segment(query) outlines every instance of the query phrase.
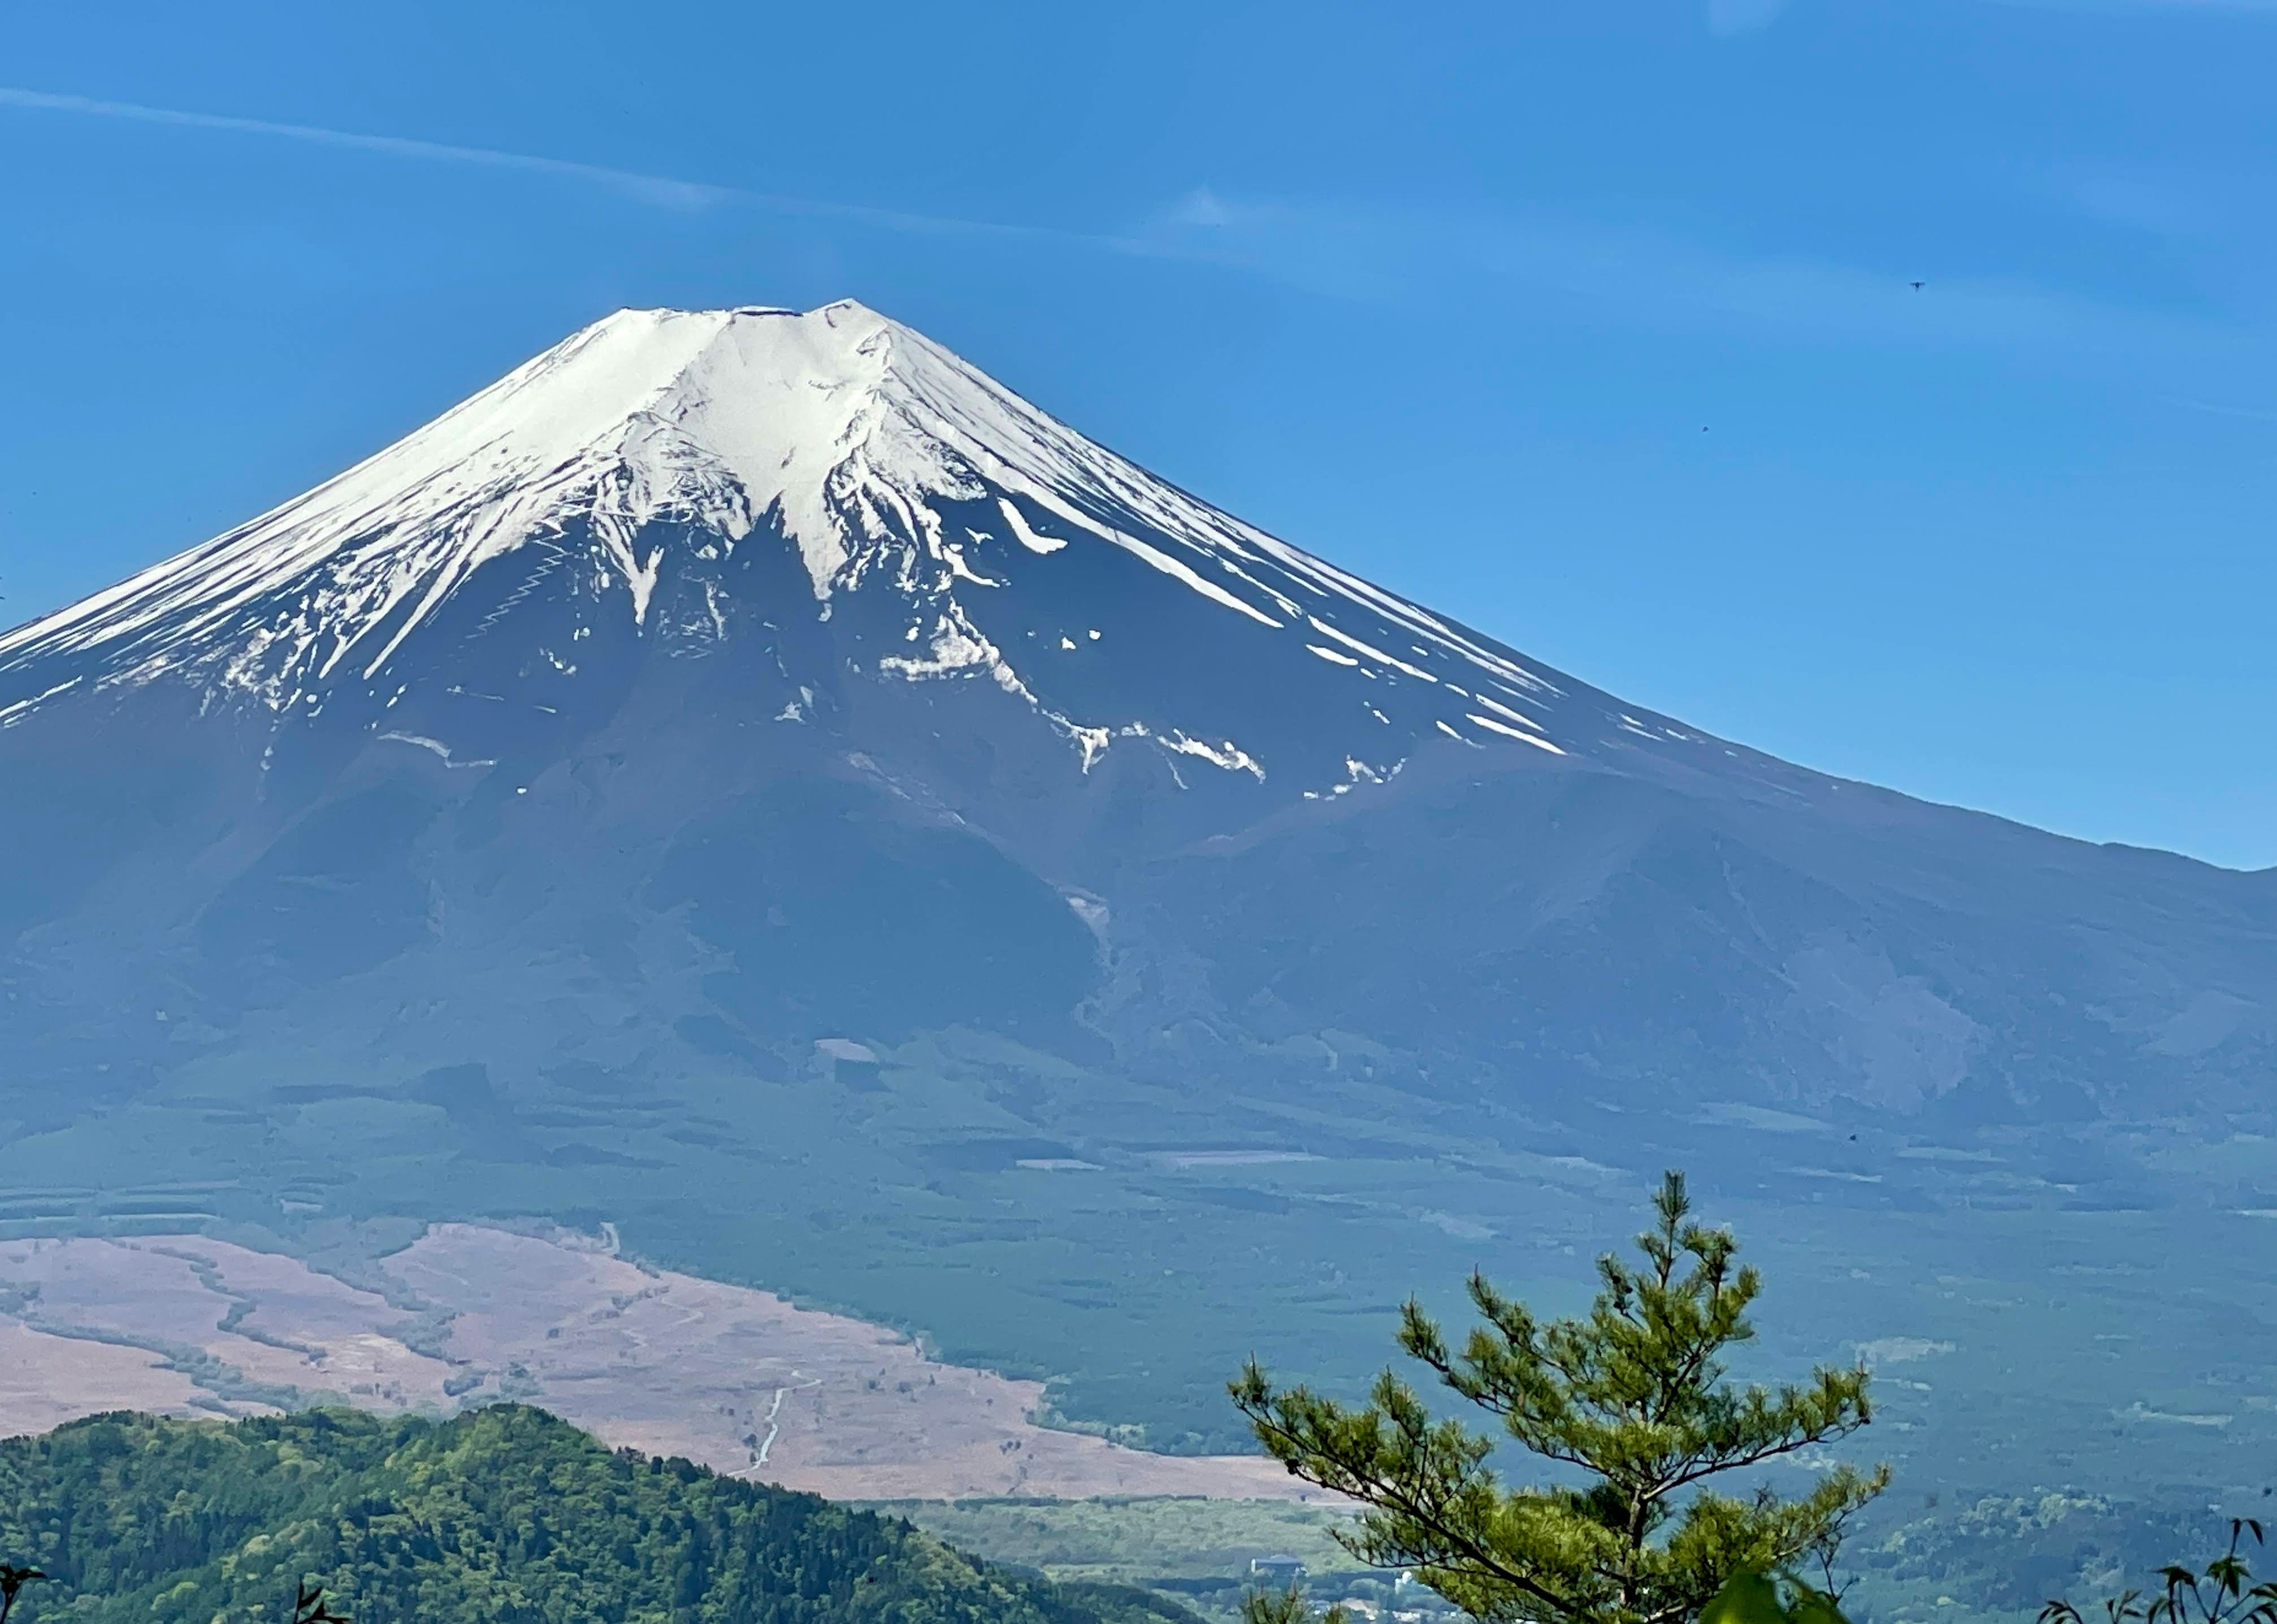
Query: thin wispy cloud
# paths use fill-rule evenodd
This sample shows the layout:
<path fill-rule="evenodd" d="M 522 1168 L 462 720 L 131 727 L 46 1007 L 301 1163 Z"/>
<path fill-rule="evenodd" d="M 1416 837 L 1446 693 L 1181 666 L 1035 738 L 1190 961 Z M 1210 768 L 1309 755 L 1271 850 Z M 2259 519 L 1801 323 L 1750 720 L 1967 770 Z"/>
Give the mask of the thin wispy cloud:
<path fill-rule="evenodd" d="M 2268 423 L 2277 423 L 2277 411 L 2231 405 L 2201 400 L 2166 397 L 2166 403 L 2196 412 L 2212 416 Z"/>
<path fill-rule="evenodd" d="M 2038 10 L 2114 14 L 2144 12 L 2161 12 L 2172 14 L 2240 13 L 2277 18 L 2277 0 L 1996 0 L 1997 4 Z"/>
<path fill-rule="evenodd" d="M 522 171 L 590 182 L 645 202 L 680 209 L 701 208 L 729 196 L 727 188 L 567 160 L 402 137 L 369 134 L 286 122 L 164 108 L 0 86 L 0 106 L 281 139 L 410 159 Z"/>
<path fill-rule="evenodd" d="M 1295 204 L 1232 200 L 1199 187 L 1133 231 L 1102 233 L 927 214 L 709 183 L 531 154 L 0 86 L 0 108 L 297 141 L 406 161 L 468 165 L 551 177 L 598 187 L 644 205 L 682 211 L 741 206 L 909 234 L 980 238 L 1221 267 L 1336 298 L 1396 301 L 1423 286 L 1475 277 L 1598 303 L 1617 302 L 1649 322 L 1764 324 L 1793 336 L 1962 339 L 1972 342 L 2074 341 L 2087 337 L 2174 339 L 2187 324 L 2101 306 L 2041 289 L 1980 284 L 1941 286 L 1934 301 L 1895 298 L 1902 279 L 1816 261 L 1736 258 L 1683 237 L 1564 218 L 1436 214 L 1344 203 Z M 1788 0 L 1716 0 L 1719 32 L 1768 27 Z M 2136 4 L 2215 5 L 2225 0 L 2134 0 Z"/>
<path fill-rule="evenodd" d="M 1708 0 L 1706 16 L 1710 31 L 1722 36 L 1755 32 L 1769 27 L 1787 7 L 1788 0 Z"/>
<path fill-rule="evenodd" d="M 692 180 L 530 154 L 245 117 L 174 109 L 11 87 L 0 87 L 0 107 L 275 139 L 410 160 L 521 172 L 591 184 L 640 202 L 683 212 L 730 204 L 841 221 L 906 233 L 978 236 L 1059 243 L 1146 257 L 1207 257 L 1205 253 L 1132 237 L 899 210 Z"/>
<path fill-rule="evenodd" d="M 1425 295 L 1505 300 L 1524 291 L 1543 319 L 1558 308 L 1615 312 L 1620 321 L 1684 330 L 1736 327 L 1797 341 L 2182 355 L 2236 342 L 2241 334 L 2205 314 L 2113 303 L 2090 294 L 2007 278 L 1945 272 L 1915 290 L 1916 266 L 1876 269 L 1804 254 L 1748 255 L 1695 236 L 1639 222 L 1617 224 L 1543 212 L 1433 211 L 1325 202 L 1249 202 L 1203 189 L 1163 210 L 1148 230 L 1161 242 L 1197 250 L 1207 244 L 1214 259 L 1322 296 L 1367 302 L 1408 301 Z"/>
<path fill-rule="evenodd" d="M 2039 10 L 2112 14 L 2151 12 L 2174 14 L 2243 13 L 2277 18 L 2277 0 L 1993 0 L 1994 4 Z M 1752 34 L 1767 28 L 1789 9 L 1793 0 L 1704 0 L 1704 15 L 1710 33 L 1725 36 Z"/>

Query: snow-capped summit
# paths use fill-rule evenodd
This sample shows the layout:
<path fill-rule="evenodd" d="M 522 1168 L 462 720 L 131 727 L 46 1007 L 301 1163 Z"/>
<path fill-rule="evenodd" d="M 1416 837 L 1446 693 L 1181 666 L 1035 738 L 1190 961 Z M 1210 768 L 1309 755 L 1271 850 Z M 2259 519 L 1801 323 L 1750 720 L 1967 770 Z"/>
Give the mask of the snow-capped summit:
<path fill-rule="evenodd" d="M 930 1033 L 995 1133 L 1048 1133 L 1112 1072 L 1167 1091 L 1099 1108 L 1115 1144 L 1154 1143 L 1163 1100 L 1209 1093 L 1213 1124 L 1309 1122 L 1336 1092 L 1395 1078 L 1397 1101 L 1583 1102 L 1577 1121 L 1683 1098 L 1738 1111 L 2166 1111 L 2175 1099 L 2257 1101 L 2277 1021 L 2277 904 L 2266 880 L 2070 842 L 1808 772 L 1634 709 L 1248 526 L 1093 443 L 926 339 L 857 304 L 811 310 L 624 311 L 586 329 L 367 461 L 237 530 L 0 639 L 0 844 L 28 856 L 0 876 L 0 1047 L 12 1072 L 73 1102 L 178 1074 L 184 1101 L 225 1075 L 377 1077 L 480 1060 L 531 1088 L 565 1067 L 652 1068 L 656 1077 L 806 1075 L 816 1040 Z"/>
<path fill-rule="evenodd" d="M 1448 740 L 1559 754 L 1623 735 L 1664 747 L 1692 736 L 1527 664 L 1513 652 L 1243 523 L 1091 442 L 921 335 L 846 301 L 814 309 L 622 310 L 575 334 L 364 462 L 240 528 L 0 639 L 0 723 L 65 693 L 173 681 L 282 713 L 390 705 L 416 682 L 446 676 L 470 638 L 510 642 L 526 626 L 543 665 L 566 674 L 577 651 L 554 644 L 622 629 L 677 646 L 729 637 L 734 608 L 770 626 L 859 599 L 870 637 L 896 646 L 840 662 L 880 681 L 980 678 L 1035 708 L 1088 766 L 1122 737 L 1257 779 L 1286 766 L 1317 795 L 1393 771 L 1420 745 Z M 796 556 L 806 603 L 757 602 L 737 557 L 757 545 Z M 518 612 L 574 600 L 574 628 Z M 806 672 L 800 691 L 827 691 L 823 674 Z M 659 590 L 688 601 L 659 617 Z M 1302 749 L 1281 737 L 1301 717 Z"/>

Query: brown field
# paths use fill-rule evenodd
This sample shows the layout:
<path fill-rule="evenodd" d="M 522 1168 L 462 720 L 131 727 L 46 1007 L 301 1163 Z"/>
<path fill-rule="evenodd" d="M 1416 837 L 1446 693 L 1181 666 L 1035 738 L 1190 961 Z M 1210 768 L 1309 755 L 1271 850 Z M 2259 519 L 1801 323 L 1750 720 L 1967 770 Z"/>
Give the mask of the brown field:
<path fill-rule="evenodd" d="M 1162 1457 L 1033 1423 L 1042 1385 L 929 1361 L 908 1340 L 856 1319 L 798 1308 L 767 1293 L 641 1267 L 579 1238 L 542 1239 L 463 1225 L 441 1225 L 380 1264 L 426 1307 L 418 1315 L 293 1260 L 195 1236 L 0 1241 L 0 1437 L 42 1430 L 77 1416 L 114 1408 L 225 1414 L 260 1414 L 279 1402 L 344 1401 L 366 1408 L 435 1412 L 508 1396 L 542 1406 L 615 1445 L 689 1458 L 731 1474 L 852 1499 L 991 1496 L 1198 1495 L 1287 1499 L 1318 1496 L 1262 1459 Z"/>

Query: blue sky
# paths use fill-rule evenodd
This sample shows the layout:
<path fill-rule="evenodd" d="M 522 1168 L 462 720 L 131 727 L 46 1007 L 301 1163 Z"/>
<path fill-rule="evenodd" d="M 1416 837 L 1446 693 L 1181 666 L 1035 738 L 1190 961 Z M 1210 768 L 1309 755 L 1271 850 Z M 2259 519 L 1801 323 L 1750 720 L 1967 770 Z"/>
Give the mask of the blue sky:
<path fill-rule="evenodd" d="M 1809 765 L 2096 838 L 2168 846 L 2236 865 L 2277 865 L 2277 0 L 1527 0 L 1420 7 L 1331 4 L 786 7 L 758 4 L 88 4 L 0 14 L 0 619 L 23 619 L 225 528 L 360 457 L 575 327 L 621 304 L 817 303 L 849 294 L 926 331 L 1089 433 L 1255 522 L 1625 696 Z"/>

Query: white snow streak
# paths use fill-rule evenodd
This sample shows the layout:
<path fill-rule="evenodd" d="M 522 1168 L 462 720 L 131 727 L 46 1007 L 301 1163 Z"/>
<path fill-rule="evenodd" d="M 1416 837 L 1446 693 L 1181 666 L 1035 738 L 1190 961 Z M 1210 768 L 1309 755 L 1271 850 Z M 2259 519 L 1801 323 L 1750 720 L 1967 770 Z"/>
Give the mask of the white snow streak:
<path fill-rule="evenodd" d="M 1466 721 L 1515 740 L 1530 744 L 1554 754 L 1563 755 L 1566 752 L 1555 744 L 1534 734 L 1525 732 L 1491 718 L 1474 713 L 1466 713 Z"/>
<path fill-rule="evenodd" d="M 1427 671 L 1405 662 L 1314 616 L 1310 621 L 1314 629 L 1357 651 L 1377 662 L 1427 682 L 1436 682 L 1438 679 Z"/>
<path fill-rule="evenodd" d="M 1062 550 L 1068 545 L 1063 539 L 1043 536 L 1033 530 L 1018 510 L 1009 500 L 999 498 L 998 505 L 1008 524 L 1019 542 L 1032 552 L 1047 555 Z"/>

